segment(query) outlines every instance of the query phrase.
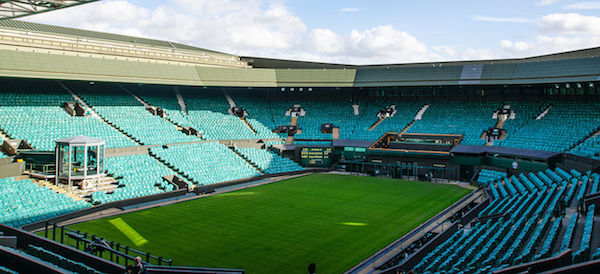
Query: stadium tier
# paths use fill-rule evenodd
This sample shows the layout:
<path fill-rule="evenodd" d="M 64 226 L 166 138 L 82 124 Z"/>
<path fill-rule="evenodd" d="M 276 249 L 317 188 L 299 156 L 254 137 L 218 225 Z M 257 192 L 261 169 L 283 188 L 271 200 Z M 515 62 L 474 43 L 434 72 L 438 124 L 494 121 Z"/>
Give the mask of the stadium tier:
<path fill-rule="evenodd" d="M 464 135 L 462 143 L 468 145 L 482 145 L 486 142 L 480 138 L 483 132 L 489 128 L 494 126 L 496 120 L 492 119 L 492 113 L 502 105 L 494 102 L 482 103 L 472 102 L 474 103 L 464 102 L 450 102 L 448 103 L 437 103 L 431 104 L 423 116 L 421 120 L 417 121 L 407 132 L 412 133 L 456 134 L 460 134 Z"/>
<path fill-rule="evenodd" d="M 266 174 L 272 174 L 305 170 L 300 165 L 289 159 L 281 157 L 273 152 L 260 149 L 250 148 L 234 148 L 238 153 L 249 161 Z"/>
<path fill-rule="evenodd" d="M 147 154 L 138 154 L 134 155 L 106 158 L 105 167 L 110 175 L 118 179 L 119 187 L 112 191 L 108 192 L 95 192 L 91 193 L 91 203 L 96 204 L 140 197 L 174 190 L 173 185 L 164 181 L 163 176 L 171 175 L 175 172 Z"/>
<path fill-rule="evenodd" d="M 93 137 L 99 137 L 105 139 L 109 148 L 132 146 L 136 145 L 133 141 L 99 119 L 89 116 L 70 116 L 61 106 L 66 102 L 73 102 L 74 98 L 55 82 L 43 83 L 34 84 L 26 83 L 16 86 L 2 85 L 0 95 L 0 128 L 9 136 L 14 139 L 23 139 L 28 141 L 35 149 L 44 151 L 53 150 L 55 145 L 54 140 L 80 135 L 85 135 Z"/>
<path fill-rule="evenodd" d="M 415 267 L 416 272 L 469 272 L 484 273 L 510 266 L 550 257 L 568 248 L 574 248 L 572 238 L 577 222 L 577 213 L 567 213 L 566 217 L 557 214 L 565 194 L 580 188 L 580 192 L 587 192 L 588 173 L 582 174 L 575 170 L 571 171 L 578 176 L 574 176 L 561 169 L 552 170 L 548 169 L 543 173 L 555 178 L 550 182 L 542 182 L 535 174 L 523 175 L 520 180 L 513 176 L 509 180 L 504 173 L 488 170 L 482 170 L 479 175 L 479 182 L 487 185 L 493 194 L 493 201 L 478 214 L 480 221 L 468 228 L 461 229 L 427 255 Z M 587 209 L 582 237 L 572 255 L 574 263 L 590 260 L 590 234 L 593 226 L 594 204 Z M 573 208 L 583 204 L 580 199 L 573 202 L 566 201 L 566 207 Z M 559 233 L 564 222 L 567 227 L 563 239 L 559 239 Z M 553 248 L 556 242 L 561 242 L 561 248 L 553 254 Z M 486 217 L 496 216 L 498 217 L 486 219 Z M 599 176 L 594 173 L 593 177 Z"/>
<path fill-rule="evenodd" d="M 64 194 L 58 194 L 46 187 L 40 186 L 30 180 L 17 180 L 13 177 L 0 179 L 0 203 L 1 207 L 0 216 L 0 222 L 10 225 L 19 227 L 31 223 L 36 222 L 67 213 L 92 206 L 83 200 L 76 201 Z M 39 203 L 43 201 L 43 205 Z"/>
<path fill-rule="evenodd" d="M 151 154 L 189 180 L 194 183 L 202 186 L 222 182 L 236 180 L 260 175 L 260 172 L 243 159 L 237 156 L 234 151 L 221 144 L 210 142 L 206 143 L 183 145 L 176 145 L 165 148 L 161 147 L 155 147 L 151 148 Z"/>

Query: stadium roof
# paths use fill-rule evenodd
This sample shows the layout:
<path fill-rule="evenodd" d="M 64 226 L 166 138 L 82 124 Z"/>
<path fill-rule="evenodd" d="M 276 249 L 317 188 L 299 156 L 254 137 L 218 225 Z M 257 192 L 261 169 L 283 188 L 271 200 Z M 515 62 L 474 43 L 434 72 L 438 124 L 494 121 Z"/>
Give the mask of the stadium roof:
<path fill-rule="evenodd" d="M 0 20 L 12 18 L 17 18 L 21 17 L 45 12 L 69 7 L 75 6 L 92 2 L 99 1 L 97 0 L 49 0 L 45 1 L 31 0 L 0 0 Z"/>
<path fill-rule="evenodd" d="M 144 45 L 178 49 L 199 51 L 203 51 L 217 54 L 221 54 L 229 56 L 233 56 L 233 55 L 211 50 L 191 46 L 169 41 L 145 38 L 102 32 L 71 28 L 23 21 L 17 20 L 0 20 L 0 27 L 11 28 L 11 29 L 32 31 L 37 32 L 51 34 L 71 36 L 72 37 L 97 39 L 130 43 L 142 44 Z"/>
<path fill-rule="evenodd" d="M 378 65 L 350 65 L 236 56 L 162 40 L 150 39 L 12 20 L 0 20 L 0 76 L 14 77 L 137 83 L 206 86 L 261 87 L 403 87 L 417 86 L 422 87 L 484 85 L 517 85 L 578 83 L 589 85 L 600 80 L 600 47 L 526 58 L 468 61 Z M 209 58 L 208 64 L 201 58 Z M 190 58 L 198 58 L 193 63 Z"/>
<path fill-rule="evenodd" d="M 533 62 L 545 62 L 571 59 L 600 57 L 600 47 L 591 48 L 543 55 L 523 58 L 499 59 L 477 60 L 453 61 L 434 62 L 412 63 L 388 64 L 355 65 L 304 61 L 299 61 L 268 58 L 243 56 L 241 58 L 252 63 L 254 68 L 306 69 L 326 69 L 359 68 L 379 68 L 383 67 L 388 68 L 411 67 L 428 67 L 434 65 L 454 65 L 495 64 L 509 64 Z"/>

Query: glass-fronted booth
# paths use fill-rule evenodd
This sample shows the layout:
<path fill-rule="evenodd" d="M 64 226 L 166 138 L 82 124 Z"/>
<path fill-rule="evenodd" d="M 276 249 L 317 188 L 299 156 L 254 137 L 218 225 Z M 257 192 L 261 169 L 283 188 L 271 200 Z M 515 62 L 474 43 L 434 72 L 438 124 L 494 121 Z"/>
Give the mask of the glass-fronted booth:
<path fill-rule="evenodd" d="M 56 184 L 62 183 L 72 187 L 82 181 L 91 179 L 98 178 L 104 175 L 104 158 L 105 140 L 98 138 L 83 136 L 78 136 L 74 137 L 62 139 L 56 141 Z"/>

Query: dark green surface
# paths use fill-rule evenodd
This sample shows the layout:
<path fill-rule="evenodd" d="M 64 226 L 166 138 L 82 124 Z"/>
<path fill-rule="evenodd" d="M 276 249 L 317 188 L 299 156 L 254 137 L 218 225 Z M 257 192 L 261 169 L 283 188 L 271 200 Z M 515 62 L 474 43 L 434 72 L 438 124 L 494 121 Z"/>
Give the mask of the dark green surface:
<path fill-rule="evenodd" d="M 137 247 L 124 235 L 108 222 L 112 217 L 71 226 L 71 228 L 94 234 L 156 255 L 174 259 L 174 264 L 213 267 L 244 268 L 250 273 L 306 273 L 307 265 L 312 262 L 316 263 L 318 273 L 341 273 L 395 240 L 464 196 L 470 191 L 453 185 L 414 182 L 370 177 L 362 177 L 322 174 L 315 174 L 285 181 L 157 208 L 125 214 L 119 216 L 147 240 L 147 244 Z M 360 223 L 366 225 L 349 225 L 343 223 Z"/>

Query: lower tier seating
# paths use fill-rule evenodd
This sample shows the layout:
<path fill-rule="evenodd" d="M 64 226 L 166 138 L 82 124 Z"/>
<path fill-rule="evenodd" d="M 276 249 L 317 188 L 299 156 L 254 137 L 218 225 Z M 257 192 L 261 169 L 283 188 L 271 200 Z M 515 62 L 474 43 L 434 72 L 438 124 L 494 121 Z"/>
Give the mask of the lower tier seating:
<path fill-rule="evenodd" d="M 110 157 L 105 159 L 105 166 L 107 173 L 111 174 L 114 178 L 118 178 L 119 183 L 119 187 L 111 192 L 95 192 L 91 194 L 91 199 L 93 204 L 103 203 L 140 197 L 174 190 L 173 185 L 163 180 L 163 176 L 175 174 L 175 172 L 154 158 L 146 154 L 135 155 L 115 157 Z"/>
<path fill-rule="evenodd" d="M 41 187 L 29 180 L 16 181 L 13 176 L 8 178 L 0 179 L 0 222 L 13 226 L 19 227 L 53 217 L 86 208 L 92 206 L 84 201 L 75 201 L 64 194 L 59 194 L 45 187 Z"/>
<path fill-rule="evenodd" d="M 416 272 L 430 273 L 434 272 L 455 273 L 481 273 L 545 258 L 555 255 L 554 250 L 562 251 L 573 246 L 573 237 L 580 237 L 581 241 L 578 248 L 572 253 L 574 262 L 582 262 L 594 258 L 596 251 L 591 249 L 591 236 L 594 224 L 594 205 L 590 205 L 583 214 L 585 218 L 582 230 L 577 228 L 578 213 L 574 214 L 564 221 L 565 217 L 560 205 L 569 194 L 578 190 L 588 193 L 586 184 L 598 176 L 588 172 L 583 173 L 573 169 L 569 172 L 558 168 L 538 173 L 523 174 L 508 178 L 502 172 L 482 170 L 479 175 L 479 182 L 492 188 L 494 194 L 489 205 L 478 214 L 479 220 L 488 216 L 501 216 L 474 223 L 460 229 L 447 240 L 425 256 L 415 267 Z M 570 207 L 575 210 L 578 206 L 574 203 Z M 561 235 L 563 223 L 566 227 Z"/>
<path fill-rule="evenodd" d="M 260 169 L 266 174 L 271 174 L 304 170 L 302 167 L 295 162 L 287 158 L 283 158 L 275 153 L 274 152 L 261 149 L 247 148 L 235 148 L 237 152 L 244 156 L 248 160 Z"/>
<path fill-rule="evenodd" d="M 206 185 L 256 176 L 261 174 L 247 162 L 231 150 L 224 145 L 214 142 L 184 145 L 174 145 L 167 148 L 159 147 L 155 147 L 151 148 L 151 154 L 179 173 L 185 178 L 198 185 Z"/>
<path fill-rule="evenodd" d="M 80 262 L 74 261 L 70 259 L 40 247 L 32 245 L 30 245 L 26 248 L 25 252 L 44 261 L 52 264 L 69 272 L 76 273 L 96 274 L 97 273 L 99 274 L 102 273 Z"/>

